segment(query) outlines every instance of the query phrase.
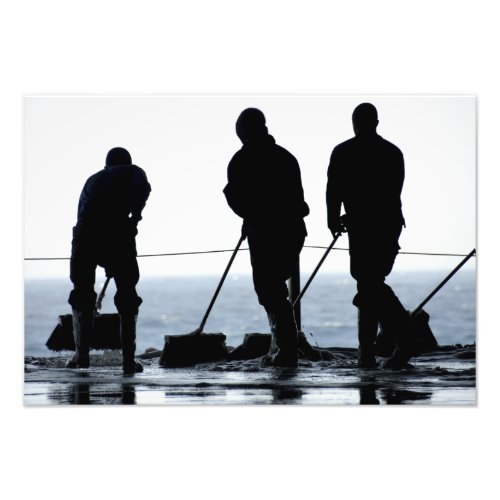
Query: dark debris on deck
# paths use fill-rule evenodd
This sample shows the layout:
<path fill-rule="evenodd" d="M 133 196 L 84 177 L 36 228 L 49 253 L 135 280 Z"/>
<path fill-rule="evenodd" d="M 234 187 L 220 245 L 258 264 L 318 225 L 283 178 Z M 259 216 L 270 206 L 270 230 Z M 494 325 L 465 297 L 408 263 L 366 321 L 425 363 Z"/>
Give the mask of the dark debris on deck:
<path fill-rule="evenodd" d="M 144 365 L 144 372 L 131 377 L 123 377 L 121 370 L 121 357 L 119 351 L 103 351 L 91 355 L 91 368 L 72 370 L 63 367 L 69 356 L 25 357 L 25 404 L 256 404 L 310 404 L 314 405 L 363 404 L 409 404 L 474 405 L 476 401 L 476 345 L 464 345 L 443 346 L 412 359 L 412 368 L 399 371 L 376 369 L 358 369 L 356 359 L 357 349 L 334 347 L 326 349 L 333 355 L 331 360 L 313 362 L 301 358 L 298 369 L 259 368 L 259 359 L 220 361 L 183 368 L 163 368 L 158 364 L 162 351 L 152 348 L 138 356 Z"/>

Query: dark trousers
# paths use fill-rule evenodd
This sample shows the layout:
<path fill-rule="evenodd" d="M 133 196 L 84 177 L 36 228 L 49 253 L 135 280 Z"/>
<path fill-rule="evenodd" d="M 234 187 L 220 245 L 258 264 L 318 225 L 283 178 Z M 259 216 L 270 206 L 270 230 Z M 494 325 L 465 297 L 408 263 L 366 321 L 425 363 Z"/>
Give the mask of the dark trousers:
<path fill-rule="evenodd" d="M 94 288 L 96 267 L 100 266 L 104 268 L 107 277 L 112 277 L 115 281 L 117 291 L 114 298 L 114 302 L 120 315 L 136 315 L 142 300 L 137 294 L 136 288 L 140 275 L 136 255 L 135 238 L 130 238 L 112 241 L 95 238 L 86 241 L 79 238 L 74 238 L 72 244 L 72 251 L 70 263 L 70 278 L 74 286 L 68 301 L 74 309 L 78 309 L 94 307 L 96 299 Z"/>
<path fill-rule="evenodd" d="M 297 226 L 278 228 L 253 228 L 249 230 L 248 239 L 252 267 L 254 287 L 260 304 L 265 308 L 267 313 L 273 313 L 281 310 L 289 304 L 288 297 L 288 290 L 286 282 L 291 276 L 299 261 L 299 256 L 305 241 L 305 231 L 303 224 Z"/>
<path fill-rule="evenodd" d="M 357 282 L 357 288 L 358 292 L 354 298 L 353 304 L 370 317 L 374 318 L 383 326 L 391 327 L 401 324 L 409 315 L 389 285 L 385 284 L 385 278 L 391 273 L 399 248 L 398 240 L 402 229 L 400 224 L 376 230 L 372 227 L 362 227 L 350 228 L 348 234 L 349 238 L 351 275 Z"/>

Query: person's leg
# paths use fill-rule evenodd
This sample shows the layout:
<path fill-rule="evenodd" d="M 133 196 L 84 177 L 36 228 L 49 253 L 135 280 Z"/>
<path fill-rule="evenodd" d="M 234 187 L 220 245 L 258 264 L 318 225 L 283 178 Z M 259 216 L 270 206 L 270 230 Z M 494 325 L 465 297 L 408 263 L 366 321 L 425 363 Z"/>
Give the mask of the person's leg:
<path fill-rule="evenodd" d="M 71 359 L 65 364 L 69 368 L 88 368 L 90 363 L 89 353 L 90 347 L 89 343 L 93 327 L 94 313 L 96 298 L 96 294 L 94 290 L 95 274 L 96 265 L 90 256 L 74 247 L 72 253 L 70 264 L 70 277 L 74 287 L 70 294 L 68 301 L 72 307 L 73 325 L 73 334 L 75 345 L 75 353 Z"/>
<path fill-rule="evenodd" d="M 285 366 L 297 367 L 298 355 L 297 343 L 298 339 L 298 334 L 292 306 L 288 298 L 288 291 L 286 283 L 297 263 L 304 240 L 303 236 L 285 234 L 267 233 L 269 234 L 249 235 L 249 243 L 253 272 L 254 287 L 260 304 L 265 308 L 271 329 L 272 339 L 270 352 L 262 361 L 262 365 Z"/>
<path fill-rule="evenodd" d="M 358 292 L 352 303 L 358 307 L 359 327 L 358 331 L 360 346 L 360 356 L 363 351 L 375 353 L 375 344 L 378 327 L 379 323 L 385 331 L 394 333 L 396 344 L 403 345 L 408 334 L 409 322 L 409 313 L 404 307 L 392 289 L 380 278 L 377 280 L 372 277 L 366 277 L 358 279 Z"/>
<path fill-rule="evenodd" d="M 376 348 L 375 344 L 378 331 L 378 321 L 376 316 L 370 308 L 358 307 L 358 340 L 359 344 L 358 349 L 358 366 L 361 368 L 373 368 L 377 366 L 376 357 Z"/>
<path fill-rule="evenodd" d="M 358 292 L 353 301 L 358 310 L 359 365 L 373 365 L 375 361 L 375 343 L 379 323 L 385 330 L 394 332 L 398 345 L 405 346 L 409 325 L 409 314 L 391 288 L 385 283 L 385 279 L 391 272 L 399 249 L 398 240 L 401 229 L 397 228 L 375 234 L 364 231 L 353 231 L 349 236 L 351 260 L 351 274 L 357 281 Z"/>
<path fill-rule="evenodd" d="M 139 270 L 136 257 L 125 259 L 115 262 L 113 266 L 107 268 L 107 272 L 111 274 L 115 280 L 117 291 L 114 300 L 116 306 L 120 317 L 120 331 L 122 346 L 122 365 L 124 374 L 131 374 L 144 371 L 141 363 L 135 360 L 136 340 L 136 326 L 139 307 L 142 302 L 136 291 L 136 285 L 139 280 Z"/>
<path fill-rule="evenodd" d="M 393 355 L 384 364 L 385 368 L 401 369 L 408 366 L 408 362 L 412 356 L 416 353 L 414 342 L 416 335 L 415 326 L 410 317 L 410 313 L 402 304 L 392 289 L 388 285 L 384 283 L 380 295 L 382 302 L 380 309 L 380 322 L 384 330 L 393 332 L 393 336 L 396 346 Z M 398 239 L 402 228 L 396 227 L 393 232 L 386 236 L 387 245 L 384 252 L 380 255 L 380 268 L 387 277 L 391 271 L 396 257 L 399 250 Z"/>

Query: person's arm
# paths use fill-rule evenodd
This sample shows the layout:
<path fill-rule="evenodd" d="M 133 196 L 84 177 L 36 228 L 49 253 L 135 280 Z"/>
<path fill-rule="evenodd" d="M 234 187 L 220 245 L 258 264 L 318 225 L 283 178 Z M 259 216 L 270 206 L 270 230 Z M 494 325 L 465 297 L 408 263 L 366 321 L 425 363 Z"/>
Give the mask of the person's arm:
<path fill-rule="evenodd" d="M 401 151 L 399 151 L 398 160 L 398 172 L 397 183 L 398 195 L 401 196 L 403 186 L 405 177 L 404 157 Z"/>
<path fill-rule="evenodd" d="M 247 229 L 246 218 L 248 214 L 248 203 L 247 199 L 249 187 L 244 185 L 244 181 L 241 177 L 241 166 L 237 160 L 235 155 L 229 163 L 227 171 L 228 182 L 223 191 L 229 206 L 237 215 L 243 219 L 241 231 L 242 236 L 247 236 Z"/>
<path fill-rule="evenodd" d="M 341 217 L 342 195 L 342 174 L 341 163 L 337 148 L 335 148 L 331 154 L 330 161 L 328 168 L 328 176 L 326 193 L 327 213 L 328 226 L 333 235 L 342 229 Z"/>
<path fill-rule="evenodd" d="M 142 219 L 142 211 L 144 208 L 152 190 L 147 178 L 146 173 L 138 167 L 136 172 L 134 172 L 133 179 L 133 200 L 131 212 L 131 220 L 137 227 L 137 223 Z"/>
<path fill-rule="evenodd" d="M 302 184 L 300 167 L 296 158 L 292 156 L 293 160 L 292 163 L 293 179 L 290 185 L 294 187 L 294 191 L 292 199 L 296 200 L 297 216 L 303 218 L 309 215 L 310 211 L 309 207 L 305 200 L 304 195 L 303 185 Z"/>
<path fill-rule="evenodd" d="M 398 164 L 397 190 L 400 204 L 401 202 L 401 197 L 403 185 L 404 184 L 405 174 L 404 157 L 401 151 L 399 151 Z M 401 209 L 401 218 L 402 216 L 401 224 L 406 228 L 406 222 L 403 214 Z"/>
<path fill-rule="evenodd" d="M 242 165 L 235 156 L 229 163 L 227 171 L 228 182 L 223 191 L 229 206 L 238 216 L 244 219 L 248 214 L 248 192 L 249 186 L 245 186 L 244 180 L 242 177 Z"/>

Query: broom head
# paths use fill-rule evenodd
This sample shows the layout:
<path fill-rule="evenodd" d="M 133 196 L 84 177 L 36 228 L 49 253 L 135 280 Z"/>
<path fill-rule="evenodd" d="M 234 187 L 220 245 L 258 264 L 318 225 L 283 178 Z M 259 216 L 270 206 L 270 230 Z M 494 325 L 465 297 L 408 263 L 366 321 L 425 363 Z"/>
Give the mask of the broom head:
<path fill-rule="evenodd" d="M 101 350 L 108 349 L 112 350 L 121 349 L 120 330 L 120 320 L 118 314 L 100 314 L 94 318 L 94 327 L 90 336 L 90 348 L 94 350 Z M 67 350 L 72 351 L 76 350 L 73 335 L 73 331 L 72 314 L 59 315 L 59 321 L 46 343 L 46 345 L 50 350 L 57 351 Z"/>
<path fill-rule="evenodd" d="M 162 355 L 159 362 L 162 367 L 181 367 L 192 366 L 197 364 L 218 361 L 227 358 L 226 336 L 221 333 L 194 333 L 183 335 L 166 335 Z"/>

